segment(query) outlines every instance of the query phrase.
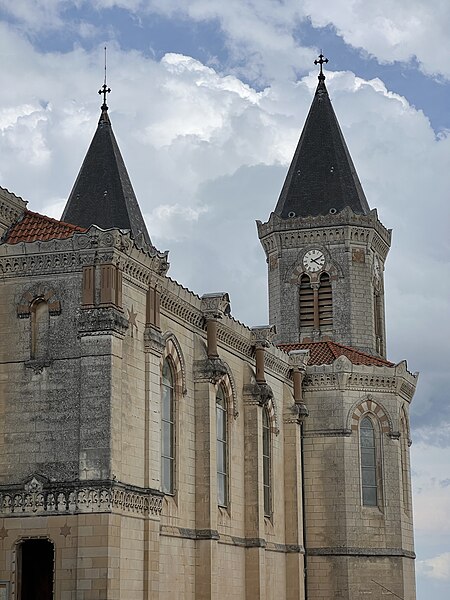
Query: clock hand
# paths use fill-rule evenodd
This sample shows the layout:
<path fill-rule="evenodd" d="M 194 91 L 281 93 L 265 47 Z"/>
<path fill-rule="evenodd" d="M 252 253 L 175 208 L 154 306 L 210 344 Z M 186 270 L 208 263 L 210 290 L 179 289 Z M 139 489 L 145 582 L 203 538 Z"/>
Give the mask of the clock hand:
<path fill-rule="evenodd" d="M 318 259 L 311 258 L 311 261 L 314 262 L 320 266 L 320 262 L 319 264 Z"/>

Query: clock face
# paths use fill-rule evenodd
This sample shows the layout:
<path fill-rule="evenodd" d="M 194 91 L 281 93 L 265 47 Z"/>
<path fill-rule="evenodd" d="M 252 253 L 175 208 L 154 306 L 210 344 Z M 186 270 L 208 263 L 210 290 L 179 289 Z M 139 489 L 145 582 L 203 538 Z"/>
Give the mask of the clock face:
<path fill-rule="evenodd" d="M 303 265 L 305 269 L 310 272 L 316 272 L 322 269 L 325 263 L 325 257 L 322 251 L 315 249 L 307 251 L 303 258 Z"/>

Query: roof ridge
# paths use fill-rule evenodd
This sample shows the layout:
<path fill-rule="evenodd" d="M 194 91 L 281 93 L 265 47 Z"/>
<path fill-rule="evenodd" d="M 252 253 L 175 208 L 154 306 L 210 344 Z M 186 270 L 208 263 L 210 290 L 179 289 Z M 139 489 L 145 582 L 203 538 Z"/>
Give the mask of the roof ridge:
<path fill-rule="evenodd" d="M 327 342 L 329 342 L 334 345 L 351 351 L 362 355 L 368 357 L 373 358 L 387 362 L 391 362 L 384 358 L 380 357 L 374 355 L 356 348 L 339 343 L 332 340 L 327 340 Z"/>
<path fill-rule="evenodd" d="M 361 360 L 361 364 L 373 364 L 376 366 L 388 366 L 392 367 L 396 364 L 385 358 L 373 355 L 353 347 L 344 345 L 333 340 L 319 340 L 319 341 L 288 343 L 281 343 L 276 346 L 288 354 L 291 349 L 307 348 L 313 352 L 315 348 L 320 353 L 320 349 L 327 349 L 330 362 L 328 363 L 319 363 L 322 364 L 329 364 L 344 354 L 354 364 L 359 364 L 354 362 L 349 358 L 348 354 L 353 355 L 356 361 L 359 356 Z M 341 348 L 341 353 L 336 350 Z"/>
<path fill-rule="evenodd" d="M 24 216 L 28 214 L 39 217 L 46 220 L 56 224 L 62 225 L 75 230 L 84 232 L 88 230 L 87 229 L 69 222 L 60 220 L 61 219 L 56 219 L 47 215 L 26 209 L 25 210 L 19 221 L 23 220 Z"/>

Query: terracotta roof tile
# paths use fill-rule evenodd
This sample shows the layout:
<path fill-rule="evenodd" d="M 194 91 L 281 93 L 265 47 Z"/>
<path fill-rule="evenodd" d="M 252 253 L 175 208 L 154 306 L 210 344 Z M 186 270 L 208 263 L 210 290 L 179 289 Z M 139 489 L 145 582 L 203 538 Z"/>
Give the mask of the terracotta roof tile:
<path fill-rule="evenodd" d="M 61 221 L 27 210 L 26 209 L 22 217 L 8 231 L 5 242 L 9 244 L 16 244 L 22 242 L 46 241 L 53 239 L 63 239 L 70 238 L 76 232 L 83 232 L 87 229 L 72 224 Z"/>
<path fill-rule="evenodd" d="M 331 364 L 338 356 L 345 355 L 354 365 L 366 365 L 385 366 L 394 367 L 394 363 L 381 358 L 370 355 L 354 348 L 342 345 L 332 341 L 322 341 L 318 342 L 312 342 L 292 344 L 279 344 L 278 347 L 287 353 L 293 350 L 310 350 L 310 356 L 309 365 L 316 365 Z"/>

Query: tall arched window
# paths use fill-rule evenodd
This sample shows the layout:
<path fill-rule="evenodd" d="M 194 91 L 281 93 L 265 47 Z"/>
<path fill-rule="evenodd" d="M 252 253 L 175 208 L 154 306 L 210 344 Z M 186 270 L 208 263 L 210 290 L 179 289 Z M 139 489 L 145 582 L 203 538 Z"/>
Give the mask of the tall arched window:
<path fill-rule="evenodd" d="M 367 416 L 361 420 L 360 427 L 360 442 L 361 464 L 362 500 L 363 506 L 378 506 L 377 466 L 376 461 L 376 445 L 374 425 L 370 418 Z"/>
<path fill-rule="evenodd" d="M 31 310 L 31 360 L 42 360 L 48 358 L 49 340 L 49 335 L 50 321 L 48 305 L 44 300 L 40 298 L 33 302 Z"/>
<path fill-rule="evenodd" d="M 319 326 L 321 330 L 327 327 L 331 327 L 333 319 L 332 302 L 332 289 L 330 277 L 327 273 L 322 273 L 320 277 L 320 283 L 318 291 L 318 302 L 319 322 Z"/>
<path fill-rule="evenodd" d="M 264 507 L 264 512 L 265 516 L 270 517 L 272 513 L 272 500 L 271 477 L 271 431 L 268 410 L 264 408 L 262 416 L 262 443 L 263 465 L 263 485 Z"/>
<path fill-rule="evenodd" d="M 162 371 L 161 390 L 161 435 L 162 439 L 161 450 L 161 487 L 163 492 L 173 494 L 174 490 L 175 454 L 175 427 L 174 382 L 173 371 L 169 360 L 166 358 L 163 363 Z"/>
<path fill-rule="evenodd" d="M 228 506 L 228 430 L 227 403 L 223 387 L 220 385 L 217 391 L 216 400 L 216 420 L 217 442 L 217 499 L 220 506 Z"/>

